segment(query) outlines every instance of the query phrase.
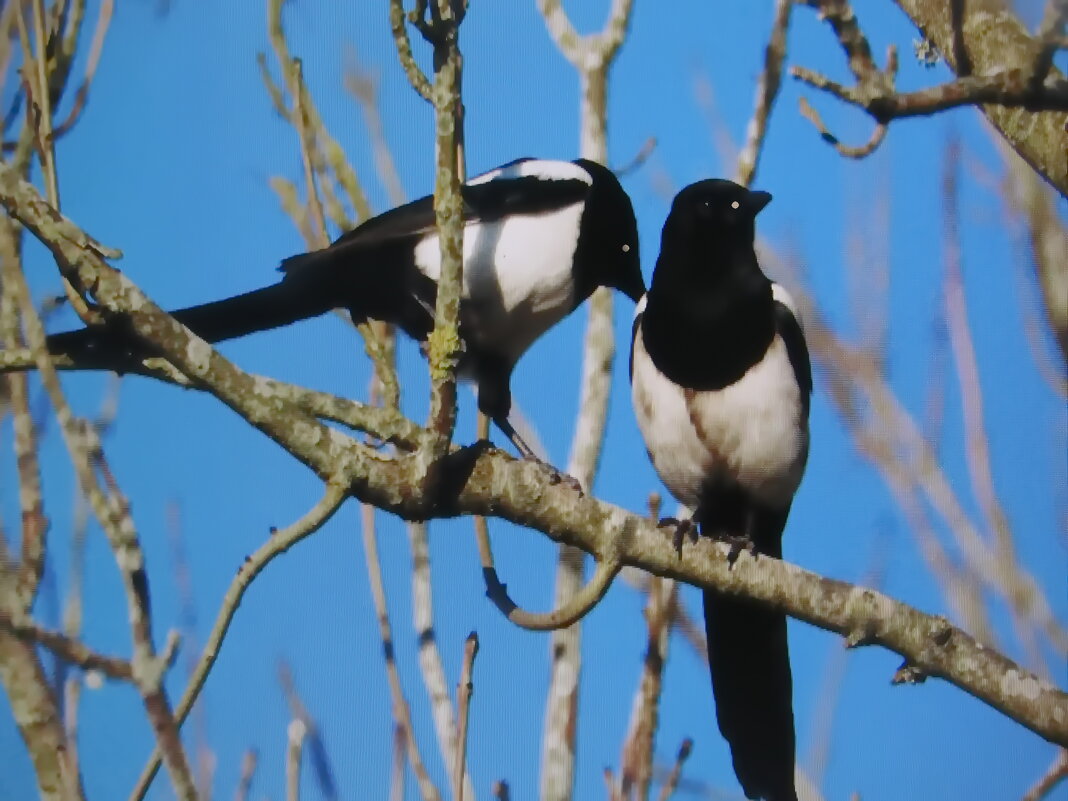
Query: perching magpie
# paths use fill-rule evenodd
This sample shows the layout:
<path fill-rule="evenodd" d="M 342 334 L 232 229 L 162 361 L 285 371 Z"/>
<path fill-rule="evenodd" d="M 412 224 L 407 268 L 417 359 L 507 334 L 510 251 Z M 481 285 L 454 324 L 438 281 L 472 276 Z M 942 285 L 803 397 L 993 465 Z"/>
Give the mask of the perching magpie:
<path fill-rule="evenodd" d="M 630 200 L 612 171 L 590 160 L 560 161 L 525 158 L 511 162 L 471 179 L 461 190 L 464 203 L 464 258 L 460 326 L 464 349 L 457 373 L 477 383 L 479 409 L 495 422 L 526 458 L 534 455 L 507 420 L 511 405 L 510 376 L 518 360 L 536 339 L 574 310 L 599 286 L 615 287 L 636 302 L 646 290 L 639 264 L 637 227 Z M 417 341 L 425 341 L 432 329 L 440 260 L 432 197 L 427 196 L 365 221 L 326 248 L 285 259 L 279 269 L 285 274 L 279 283 L 241 295 L 171 312 L 176 319 L 210 343 L 286 325 L 336 309 L 347 309 L 357 322 L 370 318 L 395 324 Z M 51 353 L 69 355 L 85 366 L 121 367 L 121 361 L 149 355 L 113 325 L 58 334 L 47 339 Z"/>
<path fill-rule="evenodd" d="M 661 248 L 649 291 L 636 308 L 631 355 L 632 399 L 637 420 L 655 470 L 673 495 L 690 509 L 703 534 L 751 544 L 756 553 L 781 558 L 783 528 L 804 471 L 809 445 L 808 419 L 812 381 L 808 350 L 789 294 L 762 273 L 754 249 L 754 217 L 772 198 L 767 192 L 752 191 L 726 180 L 705 180 L 684 188 L 675 198 L 662 232 Z M 748 799 L 797 801 L 794 781 L 795 741 L 786 616 L 746 600 L 705 591 L 704 608 L 709 661 L 719 729 L 730 745 L 735 773 Z"/>

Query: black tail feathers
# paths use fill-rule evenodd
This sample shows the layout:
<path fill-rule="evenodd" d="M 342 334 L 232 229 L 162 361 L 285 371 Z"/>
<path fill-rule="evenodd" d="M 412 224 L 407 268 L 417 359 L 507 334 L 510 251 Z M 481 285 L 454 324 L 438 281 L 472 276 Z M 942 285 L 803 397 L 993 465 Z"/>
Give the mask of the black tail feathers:
<path fill-rule="evenodd" d="M 286 325 L 322 314 L 341 304 L 329 285 L 321 281 L 308 281 L 298 274 L 284 279 L 277 284 L 232 297 L 171 312 L 172 316 L 208 342 L 218 342 Z M 151 354 L 120 323 L 51 335 L 48 339 L 48 348 L 53 355 L 67 355 L 86 367 L 121 367 L 124 361 L 141 359 Z"/>
<path fill-rule="evenodd" d="M 792 700 L 792 679 L 788 650 L 786 616 L 745 599 L 733 598 L 706 591 L 703 596 L 709 661 L 719 729 L 729 744 L 735 773 L 747 797 L 769 801 L 797 801 L 794 777 L 795 765 L 795 733 Z M 753 539 L 757 552 L 781 559 L 781 530 L 786 518 L 783 514 L 777 530 Z"/>

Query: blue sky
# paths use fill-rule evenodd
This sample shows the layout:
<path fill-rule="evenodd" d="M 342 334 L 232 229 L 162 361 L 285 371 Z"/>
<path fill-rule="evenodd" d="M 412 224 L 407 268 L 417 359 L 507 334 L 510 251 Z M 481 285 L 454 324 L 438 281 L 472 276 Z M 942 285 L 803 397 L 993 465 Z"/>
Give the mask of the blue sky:
<path fill-rule="evenodd" d="M 1023 331 L 1038 295 L 1021 277 L 1029 265 L 982 175 L 1002 167 L 977 113 L 969 110 L 895 123 L 879 153 L 862 162 L 842 160 L 797 112 L 797 98 L 809 97 L 843 141 L 866 141 L 871 121 L 786 79 L 755 184 L 776 198 L 759 219 L 760 232 L 781 249 L 798 252 L 825 312 L 847 336 L 858 331 L 843 252 L 851 226 L 870 238 L 877 194 L 890 193 L 889 376 L 905 407 L 921 418 L 931 374 L 932 333 L 941 314 L 941 161 L 948 133 L 957 132 L 965 150 L 960 200 L 965 274 L 997 484 L 1015 529 L 1021 558 L 1042 584 L 1060 621 L 1068 620 L 1063 537 L 1065 406 L 1039 377 Z M 246 2 L 215 11 L 180 0 L 161 18 L 147 1 L 118 8 L 84 119 L 58 150 L 64 212 L 100 240 L 125 251 L 120 267 L 162 305 L 175 307 L 243 291 L 275 280 L 274 267 L 303 244 L 266 183 L 272 174 L 302 181 L 296 134 L 272 112 L 254 56 L 269 49 L 263 3 Z M 217 764 L 215 792 L 230 797 L 245 747 L 261 752 L 253 798 L 282 797 L 286 710 L 275 668 L 283 656 L 325 735 L 343 799 L 385 796 L 392 721 L 354 501 L 326 527 L 273 564 L 247 594 L 202 698 Z M 122 383 L 120 420 L 106 450 L 130 499 L 148 560 L 157 634 L 179 624 L 180 609 L 165 514 L 168 501 L 179 502 L 202 638 L 237 567 L 274 527 L 294 521 L 319 497 L 318 481 L 273 444 L 208 397 L 137 378 Z M 669 199 L 660 188 L 733 172 L 719 157 L 712 126 L 694 90 L 700 77 L 711 83 L 721 124 L 737 142 L 744 136 L 772 3 L 639 2 L 610 83 L 609 152 L 613 166 L 627 163 L 651 135 L 659 144 L 645 167 L 624 178 L 639 220 L 644 273 L 650 276 Z M 943 682 L 893 689 L 888 681 L 901 659 L 877 648 L 847 655 L 823 789 L 827 799 L 1016 798 L 1051 763 L 1053 746 Z M 516 630 L 485 600 L 470 521 L 448 521 L 431 526 L 437 633 L 452 684 L 458 677 L 463 638 L 473 628 L 481 635 L 468 762 L 481 798 L 498 777 L 510 781 L 513 799 L 536 798 L 549 638 Z M 519 156 L 577 157 L 578 91 L 574 71 L 553 45 L 532 1 L 475 2 L 463 27 L 468 168 L 473 173 Z M 817 374 L 811 462 L 787 529 L 786 558 L 819 573 L 856 581 L 884 548 L 886 592 L 928 612 L 948 611 L 885 484 L 850 442 Z M 393 50 L 384 5 L 307 2 L 286 8 L 286 28 L 327 125 L 346 149 L 377 211 L 389 207 L 360 114 L 340 80 L 352 53 L 380 77 L 384 127 L 407 194 L 418 197 L 432 187 L 433 119 L 430 107 L 409 89 Z M 577 798 L 602 797 L 602 767 L 617 766 L 645 641 L 640 595 L 619 581 L 585 623 Z M 330 316 L 224 346 L 224 353 L 246 369 L 354 397 L 365 397 L 369 372 L 358 341 Z M 584 310 L 540 340 L 515 371 L 513 394 L 558 465 L 566 462 L 578 392 Z M 84 695 L 81 749 L 90 798 L 125 798 L 147 755 L 150 734 L 134 691 L 110 686 Z M 698 743 L 684 774 L 741 799 L 715 725 L 706 669 L 678 638 L 666 673 L 658 756 L 668 761 L 685 735 Z M 616 300 L 618 346 L 607 443 L 595 493 L 639 512 L 650 490 L 662 490 L 648 462 L 629 405 L 625 359 L 631 304 Z M 379 540 L 402 674 L 430 770 L 446 786 L 410 632 L 410 558 L 404 525 L 380 515 Z M 517 601 L 536 610 L 550 605 L 556 548 L 544 536 L 492 520 L 497 566 Z M 826 713 L 826 671 L 841 648 L 839 637 L 791 623 L 800 760 L 805 764 L 819 716 Z M 104 538 L 90 529 L 85 639 L 100 650 L 127 654 L 130 641 L 118 577 Z M 50 425 L 43 446 L 51 522 L 50 585 L 65 588 L 74 483 L 61 443 Z M 947 77 L 944 68 L 924 69 L 910 55 L 916 32 L 891 3 L 856 3 L 878 58 L 891 41 L 902 50 L 901 87 L 916 88 Z M 850 81 L 838 43 L 809 9 L 798 8 L 790 36 L 790 60 Z M 33 780 L 5 701 L 0 701 L 0 798 L 33 798 Z M 940 456 L 968 511 L 978 517 L 963 458 L 959 397 L 950 372 Z M 426 405 L 425 367 L 407 343 L 400 354 L 406 408 L 420 420 Z M 67 376 L 65 383 L 82 414 L 94 411 L 107 381 L 103 376 Z M 31 279 L 40 296 L 57 288 L 54 265 L 33 245 L 26 250 Z M 0 511 L 10 532 L 17 517 L 13 460 L 0 460 Z M 609 4 L 604 0 L 569 9 L 581 31 L 599 28 Z M 458 440 L 474 437 L 473 398 L 464 393 Z M 1004 648 L 1017 659 L 1023 654 L 996 605 Z M 59 605 L 53 591 L 37 605 L 46 621 Z M 177 698 L 185 681 L 177 669 L 167 685 Z M 0 444 L 10 453 L 10 423 L 2 422 Z M 149 797 L 171 797 L 162 776 Z M 1064 660 L 1054 658 L 1054 679 L 1064 685 Z M 697 592 L 685 589 L 686 604 L 699 613 Z M 1039 3 L 1031 0 L 1021 11 L 1033 20 Z M 303 798 L 320 797 L 308 779 Z"/>

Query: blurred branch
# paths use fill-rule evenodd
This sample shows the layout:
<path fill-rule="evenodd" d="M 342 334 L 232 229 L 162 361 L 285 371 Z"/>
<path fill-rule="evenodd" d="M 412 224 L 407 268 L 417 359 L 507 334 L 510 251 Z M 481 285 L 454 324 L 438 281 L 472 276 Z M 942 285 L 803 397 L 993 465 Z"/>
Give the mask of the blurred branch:
<path fill-rule="evenodd" d="M 328 131 L 304 82 L 302 62 L 290 54 L 282 19 L 282 0 L 268 0 L 268 34 L 283 77 L 284 87 L 277 85 L 272 78 L 263 53 L 258 58 L 262 79 L 277 111 L 297 131 L 307 195 L 306 205 L 297 201 L 295 188 L 282 179 L 272 179 L 272 186 L 279 195 L 285 209 L 306 239 L 310 249 L 326 248 L 330 243 L 325 216 L 345 232 L 355 226 L 345 211 L 334 187 L 335 182 L 346 195 L 359 222 L 371 217 L 371 208 L 358 177 L 337 141 Z M 395 407 L 399 391 L 394 361 L 393 338 L 387 327 L 366 320 L 355 323 L 363 339 L 366 352 L 374 367 L 375 376 L 387 404 Z M 321 190 L 325 199 L 326 213 L 319 196 Z"/>
<path fill-rule="evenodd" d="M 273 529 L 266 543 L 244 561 L 223 598 L 216 620 L 209 634 L 197 665 L 192 671 L 185 690 L 176 710 L 176 719 L 180 725 L 188 716 L 219 653 L 233 617 L 250 583 L 276 557 L 319 528 L 329 520 L 348 496 L 341 483 L 329 482 L 321 499 L 297 521 L 284 529 Z M 131 801 L 139 801 L 143 798 L 160 765 L 160 752 L 158 747 L 150 757 L 130 797 Z"/>
<path fill-rule="evenodd" d="M 304 739 L 307 732 L 304 722 L 299 718 L 293 718 L 287 726 L 287 744 L 285 768 L 286 784 L 286 801 L 299 801 L 300 792 L 301 765 Z"/>
<path fill-rule="evenodd" d="M 361 504 L 362 528 L 369 583 L 378 621 L 387 675 L 392 701 L 392 711 L 395 722 L 404 732 L 406 743 L 408 760 L 416 777 L 422 798 L 426 801 L 440 801 L 440 795 L 427 771 L 415 737 L 409 704 L 405 697 L 396 661 L 392 633 L 378 553 L 375 525 L 375 508 L 368 504 Z"/>
<path fill-rule="evenodd" d="M 580 85 L 580 156 L 607 165 L 607 76 L 612 63 L 625 38 L 631 20 L 632 0 L 613 0 L 602 31 L 584 36 L 578 35 L 558 0 L 537 0 L 551 38 L 578 72 Z M 615 348 L 612 314 L 613 302 L 609 289 L 599 288 L 591 295 L 584 343 L 580 397 L 567 471 L 584 489 L 592 490 L 603 446 Z M 581 666 L 581 628 L 577 625 L 553 631 L 550 643 L 551 665 L 544 726 L 539 797 L 544 801 L 565 801 L 573 796 Z M 563 546 L 559 551 L 553 607 L 562 609 L 579 593 L 583 583 L 584 559 L 581 551 Z"/>
<path fill-rule="evenodd" d="M 455 761 L 457 734 L 455 716 L 444 667 L 435 632 L 430 557 L 426 523 L 408 523 L 408 528 L 412 559 L 412 603 L 413 625 L 419 645 L 419 663 L 424 683 L 429 699 L 440 751 L 446 768 L 450 776 L 455 774 Z M 469 774 L 465 779 L 464 795 L 471 801 L 476 798 Z"/>
<path fill-rule="evenodd" d="M 892 486 L 902 479 L 923 494 L 948 527 L 969 568 L 989 587 L 1006 599 L 1019 617 L 1042 629 L 1058 651 L 1068 647 L 1068 638 L 1053 615 L 1036 581 L 1022 566 L 1002 564 L 989 548 L 973 522 L 967 515 L 938 460 L 913 419 L 903 407 L 870 355 L 841 341 L 828 326 L 810 298 L 799 288 L 791 287 L 806 323 L 806 337 L 816 358 L 826 366 L 829 393 L 855 437 L 866 431 L 860 442 Z"/>
<path fill-rule="evenodd" d="M 192 575 L 185 547 L 182 523 L 181 507 L 177 500 L 171 499 L 165 506 L 166 525 L 171 552 L 175 583 L 178 588 L 181 629 L 184 647 L 183 659 L 185 670 L 185 682 L 189 682 L 197 666 L 199 649 L 197 626 L 196 600 Z M 202 801 L 208 801 L 212 796 L 212 792 L 215 763 L 209 742 L 205 704 L 194 704 L 194 730 L 192 738 L 194 744 L 198 792 Z"/>
<path fill-rule="evenodd" d="M 58 139 L 70 132 L 80 119 L 87 105 L 90 88 L 98 65 L 112 17 L 114 8 L 114 0 L 102 0 L 96 26 L 93 37 L 84 75 L 75 96 L 73 104 L 65 119 L 56 126 L 53 132 L 53 138 Z"/>
<path fill-rule="evenodd" d="M 1053 763 L 1048 771 L 1023 796 L 1022 801 L 1040 801 L 1051 793 L 1068 775 L 1068 751 L 1062 749 L 1058 751 Z"/>
<path fill-rule="evenodd" d="M 677 753 L 676 759 L 671 771 L 662 786 L 661 791 L 658 797 L 659 801 L 669 801 L 674 794 L 679 782 L 683 766 L 693 750 L 693 740 L 689 738 L 685 738 L 681 744 Z"/>
<path fill-rule="evenodd" d="M 39 645 L 47 649 L 66 662 L 87 671 L 98 671 L 112 680 L 133 681 L 133 669 L 131 663 L 125 660 L 95 652 L 83 643 L 62 633 L 45 629 L 27 617 L 8 615 L 5 610 L 0 609 L 0 628 L 9 634 L 27 643 Z M 0 580 L 7 580 L 1 575 Z"/>
<path fill-rule="evenodd" d="M 663 673 L 667 660 L 670 641 L 670 625 L 678 599 L 678 585 L 674 580 L 652 577 L 644 613 L 647 630 L 647 641 L 642 670 L 635 694 L 628 734 L 621 763 L 621 788 L 624 798 L 631 798 L 634 787 L 639 801 L 648 801 L 652 776 L 655 738 L 659 723 L 659 709 L 661 700 Z"/>
<path fill-rule="evenodd" d="M 242 757 L 238 784 L 234 797 L 235 801 L 248 801 L 249 793 L 258 762 L 258 752 L 254 749 L 247 749 Z"/>
<path fill-rule="evenodd" d="M 974 496 L 979 503 L 987 530 L 994 536 L 994 557 L 1007 573 L 1022 574 L 1009 521 L 996 491 L 992 474 L 989 441 L 983 416 L 983 393 L 969 320 L 963 281 L 957 201 L 960 146 L 955 138 L 947 143 L 943 175 L 943 255 L 945 267 L 944 299 L 947 328 L 957 374 L 965 437 L 965 456 Z M 1036 667 L 1043 664 L 1041 649 L 1024 621 L 1018 620 L 1016 625 L 1031 662 Z"/>
<path fill-rule="evenodd" d="M 795 0 L 776 0 L 773 24 L 765 50 L 763 69 L 757 83 L 753 114 L 747 127 L 745 144 L 738 156 L 734 181 L 744 186 L 750 185 L 756 172 L 766 133 L 771 112 L 781 84 L 783 62 L 786 55 L 787 33 L 790 15 Z"/>
<path fill-rule="evenodd" d="M 333 771 L 328 758 L 326 746 L 319 727 L 298 693 L 290 667 L 285 660 L 280 660 L 278 667 L 279 679 L 294 721 L 299 721 L 301 725 L 301 742 L 310 741 L 312 762 L 322 798 L 326 801 L 337 801 L 338 797 L 337 786 Z"/>
<path fill-rule="evenodd" d="M 393 735 L 392 760 L 390 775 L 389 801 L 404 801 L 405 795 L 406 740 L 406 736 L 403 727 L 395 722 Z"/>
<path fill-rule="evenodd" d="M 479 640 L 476 632 L 472 631 L 465 640 L 464 654 L 457 692 L 459 715 L 458 733 L 454 763 L 452 787 L 455 801 L 463 801 L 466 775 L 466 756 L 468 736 L 470 702 L 473 692 L 473 664 L 479 648 Z"/>

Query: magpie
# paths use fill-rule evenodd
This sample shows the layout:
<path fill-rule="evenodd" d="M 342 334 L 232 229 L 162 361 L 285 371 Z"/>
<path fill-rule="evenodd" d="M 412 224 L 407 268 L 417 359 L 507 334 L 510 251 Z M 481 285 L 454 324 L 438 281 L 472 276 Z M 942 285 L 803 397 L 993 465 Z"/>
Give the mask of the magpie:
<path fill-rule="evenodd" d="M 677 524 L 678 545 L 685 527 L 699 524 L 701 533 L 750 547 L 755 553 L 781 559 L 783 528 L 805 468 L 809 444 L 808 420 L 812 381 L 809 356 L 796 311 L 787 292 L 763 274 L 754 249 L 755 217 L 772 199 L 769 193 L 749 190 L 730 181 L 713 179 L 688 185 L 675 197 L 662 232 L 661 247 L 648 293 L 637 305 L 633 327 L 630 372 L 636 419 L 655 470 L 676 499 L 693 511 L 692 522 Z M 794 779 L 795 737 L 785 615 L 749 601 L 706 591 L 703 597 L 709 663 L 719 729 L 730 746 L 735 773 L 748 799 L 797 801 Z"/>
<path fill-rule="evenodd" d="M 563 161 L 520 158 L 479 175 L 462 186 L 464 237 L 460 332 L 463 349 L 457 374 L 476 383 L 479 408 L 506 434 L 523 457 L 537 458 L 507 420 L 511 405 L 510 378 L 517 361 L 540 336 L 574 310 L 600 286 L 616 288 L 636 302 L 646 290 L 639 263 L 637 226 L 631 202 L 612 171 L 590 160 Z M 347 309 L 355 322 L 373 319 L 395 324 L 416 341 L 425 342 L 433 328 L 440 257 L 432 197 L 428 195 L 363 222 L 325 248 L 285 259 L 281 264 L 282 279 L 275 284 L 240 295 L 171 312 L 172 316 L 206 341 L 218 342 L 286 325 L 336 309 Z M 47 341 L 50 353 L 70 356 L 86 367 L 111 368 L 152 354 L 121 329 L 121 323 L 52 335 Z"/>

